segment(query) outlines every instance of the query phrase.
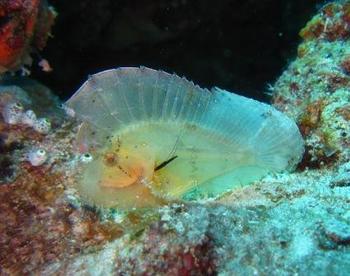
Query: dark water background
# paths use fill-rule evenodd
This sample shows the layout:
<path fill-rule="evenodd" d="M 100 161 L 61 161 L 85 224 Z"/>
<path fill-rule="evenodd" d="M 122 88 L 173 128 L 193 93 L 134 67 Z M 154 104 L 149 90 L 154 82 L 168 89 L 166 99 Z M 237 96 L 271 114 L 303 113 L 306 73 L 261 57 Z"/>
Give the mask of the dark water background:
<path fill-rule="evenodd" d="M 298 32 L 325 1 L 309 0 L 219 0 L 215 1 L 203 0 L 97 0 L 82 0 L 78 1 L 64 0 L 51 0 L 50 2 L 58 12 L 57 20 L 52 32 L 54 36 L 48 43 L 47 47 L 41 55 L 49 61 L 54 70 L 50 75 L 34 67 L 31 75 L 50 87 L 63 99 L 70 96 L 90 74 L 113 67 L 143 65 L 176 73 L 187 78 L 204 87 L 216 86 L 263 100 L 269 100 L 263 92 L 269 83 L 273 83 L 290 61 L 295 57 L 297 46 L 300 41 Z"/>

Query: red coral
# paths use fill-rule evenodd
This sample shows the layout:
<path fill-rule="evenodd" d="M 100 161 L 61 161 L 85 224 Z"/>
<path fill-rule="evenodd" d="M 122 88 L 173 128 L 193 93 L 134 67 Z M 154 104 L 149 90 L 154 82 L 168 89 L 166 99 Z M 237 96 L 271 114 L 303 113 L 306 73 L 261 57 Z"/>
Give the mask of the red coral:
<path fill-rule="evenodd" d="M 17 70 L 21 65 L 30 63 L 30 59 L 29 54 L 34 47 L 40 50 L 45 46 L 47 38 L 54 20 L 55 13 L 52 9 L 48 7 L 45 1 L 35 0 L 7 0 L 0 3 L 0 19 L 6 23 L 0 26 L 0 73 L 9 70 Z"/>
<path fill-rule="evenodd" d="M 299 33 L 299 34 L 303 39 L 308 40 L 319 38 L 323 32 L 324 28 L 325 28 L 324 24 L 323 19 L 322 17 L 318 16 L 308 23 Z"/>
<path fill-rule="evenodd" d="M 298 84 L 299 83 L 293 82 L 291 82 L 290 85 L 290 90 L 293 92 L 298 92 L 300 88 Z"/>
<path fill-rule="evenodd" d="M 287 110 L 287 107 L 290 102 L 288 99 L 277 93 L 275 93 L 272 99 L 272 102 L 275 107 L 279 110 L 283 112 Z"/>
<path fill-rule="evenodd" d="M 345 87 L 350 83 L 350 79 L 347 77 L 345 77 L 342 75 L 334 73 L 329 73 L 327 74 L 321 74 L 321 77 L 327 81 L 327 89 L 329 92 L 333 92 L 340 88 Z"/>
<path fill-rule="evenodd" d="M 343 10 L 343 14 L 342 17 L 343 21 L 350 25 L 350 3 L 345 3 L 342 10 Z"/>
<path fill-rule="evenodd" d="M 299 120 L 299 127 L 301 132 L 304 137 L 310 134 L 310 132 L 314 129 L 319 125 L 322 112 L 326 104 L 325 100 L 322 99 L 311 103 L 307 106 L 305 111 Z"/>
<path fill-rule="evenodd" d="M 329 41 L 334 41 L 338 39 L 344 39 L 348 38 L 350 33 L 347 24 L 344 24 L 344 22 L 337 22 L 333 24 L 331 24 L 325 29 L 325 33 L 326 37 Z"/>
<path fill-rule="evenodd" d="M 348 2 L 342 6 L 341 4 L 337 3 L 329 3 L 322 8 L 322 13 L 316 16 L 301 30 L 299 34 L 303 39 L 308 40 L 323 38 L 332 41 L 340 39 L 347 39 L 350 35 L 349 23 L 350 21 L 350 10 Z"/>
<path fill-rule="evenodd" d="M 310 152 L 314 150 L 314 148 L 310 146 L 305 147 L 305 152 L 303 157 L 301 161 L 298 165 L 297 170 L 302 171 L 306 169 L 306 168 L 311 169 L 319 169 L 323 167 L 328 167 L 336 163 L 339 159 L 340 155 L 338 151 L 335 151 L 328 148 L 324 149 L 320 149 L 315 151 L 314 154 L 310 154 L 312 153 Z"/>
<path fill-rule="evenodd" d="M 333 3 L 328 3 L 330 4 L 326 4 L 322 9 L 322 13 L 326 16 L 328 17 L 332 17 L 336 14 L 335 13 L 339 11 L 339 6 L 337 4 Z"/>
<path fill-rule="evenodd" d="M 92 211 L 76 209 L 69 205 L 64 199 L 65 184 L 67 180 L 64 172 L 56 170 L 52 167 L 48 166 L 32 167 L 29 162 L 16 162 L 17 176 L 13 182 L 0 183 L 0 275 L 21 275 L 32 274 L 41 267 L 52 261 L 58 261 L 77 254 L 86 247 L 100 244 L 122 235 L 122 229 L 116 224 L 109 223 L 101 224 L 97 215 Z M 30 129 L 20 125 L 14 126 L 4 125 L 0 119 L 0 162 L 4 155 L 10 160 L 17 159 L 15 152 L 21 149 L 28 140 L 37 142 L 42 141 L 43 137 Z M 63 139 L 64 132 L 56 139 Z"/>
<path fill-rule="evenodd" d="M 11 275 L 21 275 L 32 272 L 48 262 L 77 254 L 81 250 L 89 246 L 96 245 L 116 237 L 123 232 L 115 225 L 101 225 L 97 216 L 93 212 L 76 210 L 60 199 L 64 189 L 63 184 L 63 175 L 53 172 L 47 168 L 32 167 L 27 163 L 22 163 L 22 175 L 19 176 L 14 183 L 0 186 L 0 216 L 1 220 L 0 233 L 0 265 L 3 273 Z"/>
<path fill-rule="evenodd" d="M 163 273 L 169 275 L 179 276 L 202 275 L 216 275 L 216 265 L 215 261 L 216 259 L 213 252 L 213 247 L 212 243 L 209 238 L 205 238 L 201 243 L 191 247 L 187 249 L 180 247 L 175 251 L 169 251 L 161 256 L 156 257 L 163 260 L 160 263 L 155 261 L 149 263 L 149 267 L 147 267 L 147 272 L 143 275 L 147 276 L 150 275 L 154 275 L 154 273 Z"/>

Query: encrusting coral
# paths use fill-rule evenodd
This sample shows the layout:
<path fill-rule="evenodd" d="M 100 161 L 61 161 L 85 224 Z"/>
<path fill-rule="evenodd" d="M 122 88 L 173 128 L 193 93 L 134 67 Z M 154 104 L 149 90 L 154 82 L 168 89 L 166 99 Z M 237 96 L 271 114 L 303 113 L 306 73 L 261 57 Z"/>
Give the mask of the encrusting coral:
<path fill-rule="evenodd" d="M 19 81 L 14 80 L 12 86 L 1 86 L 0 93 L 0 107 L 2 111 L 9 101 L 22 103 L 24 109 L 32 110 L 39 115 L 51 119 L 53 127 L 49 133 L 38 132 L 29 125 L 20 121 L 15 124 L 8 124 L 1 115 L 0 122 L 0 217 L 2 222 L 0 228 L 0 275 L 31 273 L 39 270 L 48 263 L 72 256 L 87 247 L 101 244 L 120 235 L 123 230 L 117 225 L 108 223 L 101 224 L 96 214 L 92 211 L 74 208 L 68 199 L 70 192 L 65 193 L 69 179 L 69 171 L 72 171 L 71 163 L 74 158 L 73 151 L 71 146 L 74 132 L 72 123 L 65 122 L 63 113 L 60 109 L 58 99 L 46 88 L 31 80 L 23 79 Z"/>
<path fill-rule="evenodd" d="M 273 103 L 276 107 L 295 119 L 306 141 L 306 154 L 300 168 L 320 168 L 326 166 L 333 166 L 340 162 L 347 162 L 350 158 L 350 138 L 349 107 L 350 95 L 349 91 L 350 83 L 350 77 L 347 65 L 350 58 L 350 20 L 350 4 L 347 0 L 326 4 L 321 10 L 306 26 L 300 33 L 304 41 L 298 46 L 298 58 L 292 62 L 273 87 Z"/>
<path fill-rule="evenodd" d="M 30 55 L 33 51 L 42 50 L 45 46 L 50 33 L 50 29 L 53 24 L 56 14 L 53 8 L 49 6 L 46 0 L 4 0 L 0 2 L 0 19 L 2 23 L 0 27 L 0 74 L 9 71 L 15 71 L 20 69 L 25 65 L 31 65 L 32 61 Z"/>

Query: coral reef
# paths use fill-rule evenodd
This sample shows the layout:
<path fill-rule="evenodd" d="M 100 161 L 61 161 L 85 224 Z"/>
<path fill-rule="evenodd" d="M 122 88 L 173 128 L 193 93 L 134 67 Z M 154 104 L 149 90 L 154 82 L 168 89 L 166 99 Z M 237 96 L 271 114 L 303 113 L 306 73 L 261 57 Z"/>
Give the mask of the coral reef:
<path fill-rule="evenodd" d="M 339 162 L 347 162 L 350 158 L 350 136 L 349 107 L 350 95 L 349 91 L 350 79 L 348 64 L 350 55 L 350 30 L 348 21 L 350 17 L 350 5 L 349 1 L 328 3 L 321 10 L 306 26 L 299 34 L 305 39 L 298 47 L 298 58 L 292 62 L 273 87 L 274 96 L 273 101 L 275 106 L 296 120 L 306 142 L 306 154 L 303 161 L 300 165 L 300 169 L 311 168 L 320 168 L 326 166 L 334 166 Z"/>
<path fill-rule="evenodd" d="M 9 102 L 14 101 L 22 104 L 25 108 L 29 108 L 38 114 L 49 117 L 53 123 L 53 130 L 48 133 L 39 132 L 27 125 L 20 122 L 13 124 L 8 124 L 1 117 L 0 124 L 0 149 L 1 153 L 0 162 L 1 166 L 0 183 L 0 217 L 2 222 L 0 228 L 0 274 L 5 275 L 21 274 L 36 271 L 43 265 L 55 260 L 75 254 L 87 246 L 97 245 L 117 236 L 123 231 L 118 226 L 99 223 L 95 213 L 87 210 L 76 210 L 65 198 L 65 183 L 69 183 L 69 176 L 65 172 L 70 170 L 69 165 L 66 161 L 72 159 L 71 141 L 73 137 L 71 133 L 72 125 L 63 119 L 63 114 L 58 107 L 59 101 L 49 90 L 34 82 L 21 80 L 20 84 L 24 88 L 30 86 L 31 90 L 24 90 L 18 86 L 2 86 L 0 96 L 2 105 L 1 110 Z M 43 152 L 45 153 L 45 161 L 40 156 Z"/>
<path fill-rule="evenodd" d="M 0 18 L 1 22 L 0 31 L 0 73 L 8 71 L 15 71 L 19 69 L 24 65 L 31 65 L 32 61 L 30 53 L 41 50 L 45 47 L 47 39 L 56 14 L 53 8 L 49 6 L 45 0 L 5 0 L 0 2 Z"/>
<path fill-rule="evenodd" d="M 208 218 L 208 213 L 204 208 L 193 206 L 186 206 L 174 205 L 170 207 L 166 207 L 160 211 L 160 220 L 136 235 L 125 235 L 121 238 L 111 243 L 98 253 L 91 253 L 78 257 L 67 264 L 66 263 L 54 264 L 46 268 L 45 273 L 55 273 L 62 270 L 64 273 L 73 272 L 77 272 L 85 274 L 115 274 L 120 275 L 124 274 L 145 275 L 217 275 L 217 258 L 212 239 L 206 235 Z M 108 255 L 108 264 L 104 261 L 99 263 L 98 260 L 105 260 Z"/>
<path fill-rule="evenodd" d="M 48 89 L 30 80 L 8 80 L 2 83 L 0 89 L 0 166 L 0 275 L 26 274 L 111 275 L 266 275 L 347 275 L 350 265 L 350 223 L 349 200 L 350 196 L 349 117 L 349 66 L 350 48 L 346 22 L 349 1 L 341 1 L 334 3 L 328 3 L 300 33 L 305 39 L 298 48 L 298 56 L 289 66 L 272 88 L 274 105 L 296 121 L 308 146 L 297 172 L 271 174 L 249 186 L 238 188 L 223 198 L 213 201 L 179 204 L 170 204 L 157 208 L 140 211 L 119 212 L 113 209 L 102 209 L 85 206 L 75 188 L 75 176 L 78 162 L 91 163 L 91 154 L 83 155 L 74 148 L 78 125 L 59 108 L 59 102 Z M 32 110 L 37 118 L 47 118 L 52 127 L 46 132 L 38 132 L 29 122 L 36 121 L 28 110 Z M 4 115 L 12 103 L 19 103 L 21 118 L 11 125 Z M 35 154 L 34 159 L 28 158 L 30 153 L 38 154 L 38 150 L 43 150 L 47 156 L 42 164 Z M 328 32 L 329 28 L 336 31 Z"/>

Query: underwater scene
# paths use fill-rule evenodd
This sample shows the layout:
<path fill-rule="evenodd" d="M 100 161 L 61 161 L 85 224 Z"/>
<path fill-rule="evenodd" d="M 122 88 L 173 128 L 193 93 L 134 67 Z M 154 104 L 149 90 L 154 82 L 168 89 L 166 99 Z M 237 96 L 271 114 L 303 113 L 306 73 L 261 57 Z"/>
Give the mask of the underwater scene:
<path fill-rule="evenodd" d="M 206 0 L 79 0 L 0 0 L 0 275 L 158 275 L 181 276 L 218 275 L 350 275 L 350 1 L 298 0 L 224 0 L 215 2 Z"/>

